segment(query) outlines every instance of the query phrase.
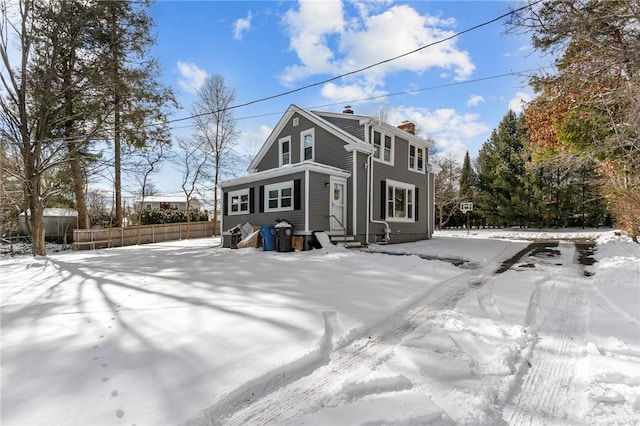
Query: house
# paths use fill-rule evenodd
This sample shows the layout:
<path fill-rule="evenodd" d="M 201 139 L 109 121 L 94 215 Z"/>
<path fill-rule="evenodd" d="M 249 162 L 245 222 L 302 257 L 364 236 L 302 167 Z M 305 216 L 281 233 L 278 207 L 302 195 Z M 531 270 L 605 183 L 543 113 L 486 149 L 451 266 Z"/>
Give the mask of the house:
<path fill-rule="evenodd" d="M 43 208 L 43 222 L 45 230 L 45 237 L 46 241 L 59 243 L 61 244 L 73 241 L 73 230 L 78 228 L 78 213 L 76 209 L 62 208 Z M 27 224 L 27 220 L 29 220 L 29 210 L 20 213 L 18 220 L 20 230 L 23 235 L 29 235 Z"/>
<path fill-rule="evenodd" d="M 250 165 L 247 175 L 219 183 L 222 194 L 222 229 L 230 229 L 239 224 L 270 225 L 283 218 L 294 226 L 294 235 L 304 236 L 305 248 L 314 242 L 314 232 L 326 232 L 334 242 L 347 240 L 363 243 L 391 243 L 416 241 L 430 238 L 434 228 L 434 176 L 428 166 L 428 154 L 429 142 L 415 135 L 415 125 L 407 121 L 396 127 L 367 116 L 357 115 L 348 107 L 341 113 L 310 111 L 291 105 L 282 117 Z"/>
<path fill-rule="evenodd" d="M 186 196 L 145 196 L 143 201 L 144 209 L 151 210 L 159 209 L 164 210 L 175 210 L 186 211 L 187 205 L 187 201 Z M 200 201 L 196 198 L 191 198 L 190 203 L 190 209 L 193 211 L 199 211 L 201 207 Z M 140 204 L 140 200 L 137 201 L 138 207 Z"/>

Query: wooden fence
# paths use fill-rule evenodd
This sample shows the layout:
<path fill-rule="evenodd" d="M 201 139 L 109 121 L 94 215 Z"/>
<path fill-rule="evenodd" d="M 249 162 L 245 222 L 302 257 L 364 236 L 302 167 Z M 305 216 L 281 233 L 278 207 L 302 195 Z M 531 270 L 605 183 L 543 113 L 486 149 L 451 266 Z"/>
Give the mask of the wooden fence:
<path fill-rule="evenodd" d="M 210 221 L 203 221 L 201 222 L 191 222 L 187 230 L 187 223 L 178 223 L 134 226 L 119 228 L 114 228 L 83 230 L 74 230 L 72 248 L 75 250 L 111 247 L 118 247 L 178 240 L 188 238 L 197 238 L 210 237 L 218 234 L 218 226 L 214 226 L 214 222 Z"/>

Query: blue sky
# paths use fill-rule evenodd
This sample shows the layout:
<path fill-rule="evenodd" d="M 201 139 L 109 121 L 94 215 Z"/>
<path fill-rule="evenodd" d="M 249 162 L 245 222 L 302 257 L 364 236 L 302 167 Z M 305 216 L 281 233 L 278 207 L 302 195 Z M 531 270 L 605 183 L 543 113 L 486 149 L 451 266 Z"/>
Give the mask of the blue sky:
<path fill-rule="evenodd" d="M 197 89 L 208 75 L 221 74 L 236 93 L 236 103 L 241 104 L 331 78 L 410 51 L 497 17 L 521 4 L 509 1 L 311 1 L 160 1 L 151 6 L 150 12 L 156 26 L 157 44 L 152 51 L 160 63 L 162 82 L 175 90 L 183 109 L 174 113 L 172 118 L 187 117 Z M 509 108 L 520 110 L 522 100 L 530 99 L 533 94 L 525 76 L 518 75 L 474 81 L 494 76 L 538 69 L 550 61 L 533 53 L 527 36 L 506 36 L 502 20 L 419 52 L 354 75 L 271 100 L 234 110 L 241 134 L 238 151 L 258 150 L 290 103 L 306 108 L 340 112 L 349 103 L 357 114 L 376 115 L 382 107 L 386 110 L 388 123 L 395 124 L 408 119 L 417 124 L 422 136 L 434 139 L 437 152 L 461 158 L 467 150 L 474 157 Z M 167 193 L 181 190 L 177 181 L 155 179 L 159 190 Z M 192 132 L 187 122 L 175 123 L 174 135 Z M 413 90 L 417 92 L 390 96 Z"/>

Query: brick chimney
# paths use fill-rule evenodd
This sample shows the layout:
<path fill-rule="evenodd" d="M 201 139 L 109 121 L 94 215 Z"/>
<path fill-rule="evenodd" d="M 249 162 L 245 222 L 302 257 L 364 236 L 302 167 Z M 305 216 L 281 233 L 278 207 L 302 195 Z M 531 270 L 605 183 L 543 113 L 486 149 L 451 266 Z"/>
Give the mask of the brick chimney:
<path fill-rule="evenodd" d="M 343 113 L 346 114 L 352 114 L 354 113 L 353 110 L 352 110 L 350 105 L 346 105 L 344 108 Z"/>
<path fill-rule="evenodd" d="M 415 124 L 407 120 L 403 120 L 401 124 L 397 126 L 398 128 L 407 132 L 413 135 L 415 135 Z"/>

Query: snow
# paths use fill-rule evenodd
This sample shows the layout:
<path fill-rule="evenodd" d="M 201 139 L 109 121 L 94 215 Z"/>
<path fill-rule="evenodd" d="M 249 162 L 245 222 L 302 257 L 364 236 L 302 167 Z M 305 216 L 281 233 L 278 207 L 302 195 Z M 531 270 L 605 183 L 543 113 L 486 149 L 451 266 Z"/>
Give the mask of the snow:
<path fill-rule="evenodd" d="M 438 231 L 431 241 L 370 247 L 370 253 L 333 246 L 305 252 L 281 253 L 252 249 L 231 250 L 219 247 L 219 240 L 210 238 L 80 252 L 52 252 L 43 258 L 24 255 L 0 258 L 1 350 L 1 424 L 14 425 L 304 424 L 308 425 L 349 424 L 554 424 L 640 424 L 640 246 L 613 230 L 534 231 L 530 230 Z M 529 249 L 532 238 L 545 241 Z"/>

